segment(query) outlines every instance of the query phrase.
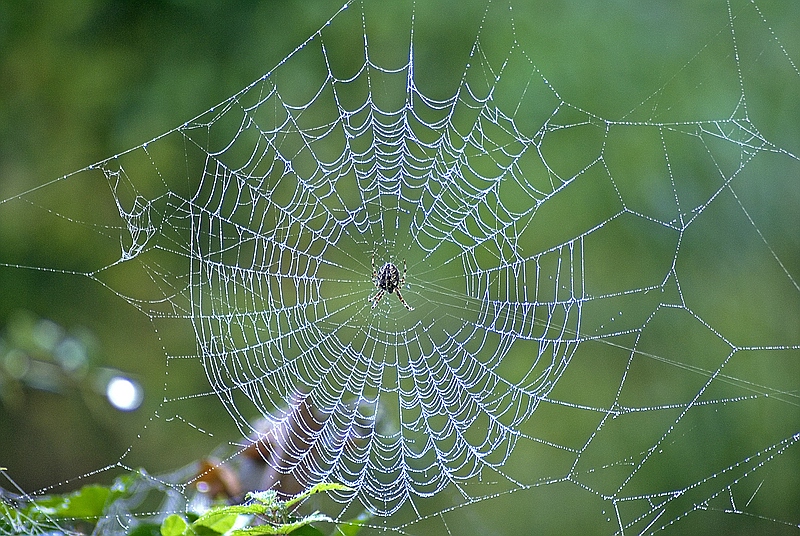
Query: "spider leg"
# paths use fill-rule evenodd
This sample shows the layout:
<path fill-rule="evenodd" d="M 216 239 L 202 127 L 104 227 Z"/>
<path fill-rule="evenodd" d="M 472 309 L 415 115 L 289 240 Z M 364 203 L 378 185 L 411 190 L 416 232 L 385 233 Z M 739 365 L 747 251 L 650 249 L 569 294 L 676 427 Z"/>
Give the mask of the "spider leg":
<path fill-rule="evenodd" d="M 374 252 L 373 251 L 372 258 L 372 265 L 373 275 L 373 279 L 376 279 L 377 277 L 377 273 L 374 260 L 375 260 L 374 256 Z"/>
<path fill-rule="evenodd" d="M 395 292 L 401 303 L 404 305 L 407 310 L 412 311 L 414 310 L 414 308 L 408 305 L 403 298 L 398 288 Z"/>
<path fill-rule="evenodd" d="M 404 269 L 397 283 L 397 288 L 402 288 L 405 282 L 405 279 L 407 271 L 406 261 L 404 259 Z"/>
<path fill-rule="evenodd" d="M 375 308 L 383 296 L 385 292 L 384 290 L 381 290 L 376 293 L 376 295 L 370 298 L 370 301 L 374 301 L 373 302 L 372 308 Z"/>

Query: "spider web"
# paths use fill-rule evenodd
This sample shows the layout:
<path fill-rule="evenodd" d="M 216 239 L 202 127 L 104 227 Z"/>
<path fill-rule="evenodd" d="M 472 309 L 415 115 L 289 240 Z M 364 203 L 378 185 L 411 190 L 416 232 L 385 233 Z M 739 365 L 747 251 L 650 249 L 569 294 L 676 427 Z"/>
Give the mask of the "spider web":
<path fill-rule="evenodd" d="M 656 87 L 617 110 L 563 96 L 556 72 L 537 66 L 537 49 L 522 45 L 535 17 L 515 5 L 488 3 L 476 19 L 476 35 L 454 75 L 437 80 L 421 6 L 408 5 L 391 32 L 382 27 L 391 18 L 368 3 L 347 2 L 326 24 L 259 80 L 209 111 L 152 141 L 5 201 L 0 211 L 18 204 L 90 229 L 109 261 L 98 269 L 74 269 L 63 264 L 34 268 L 90 277 L 145 314 L 162 338 L 166 356 L 165 398 L 154 421 L 187 423 L 193 434 L 204 434 L 202 415 L 188 419 L 199 400 L 219 400 L 244 438 L 221 463 L 235 465 L 255 444 L 270 468 L 256 487 L 304 488 L 321 481 L 345 482 L 355 490 L 337 496 L 342 520 L 364 508 L 381 517 L 374 527 L 404 532 L 493 530 L 492 518 L 523 532 L 533 523 L 565 529 L 558 508 L 569 504 L 576 526 L 596 532 L 642 533 L 727 522 L 796 530 L 798 485 L 781 483 L 796 472 L 798 428 L 798 319 L 797 246 L 798 150 L 795 137 L 763 132 L 762 70 L 778 70 L 791 101 L 800 81 L 789 37 L 775 32 L 760 3 L 716 2 L 717 29 Z M 93 216 L 60 209 L 57 197 L 78 181 L 107 185 L 111 203 Z M 412 312 L 388 293 L 372 308 L 374 264 L 408 265 L 401 291 Z M 702 87 L 708 63 L 720 63 L 729 95 L 701 110 L 684 92 Z M 184 375 L 205 376 L 208 389 L 184 391 Z M 188 498 L 194 476 L 167 482 Z M 492 511 L 526 511 L 523 526 Z M 179 331 L 194 333 L 194 349 L 182 349 Z"/>

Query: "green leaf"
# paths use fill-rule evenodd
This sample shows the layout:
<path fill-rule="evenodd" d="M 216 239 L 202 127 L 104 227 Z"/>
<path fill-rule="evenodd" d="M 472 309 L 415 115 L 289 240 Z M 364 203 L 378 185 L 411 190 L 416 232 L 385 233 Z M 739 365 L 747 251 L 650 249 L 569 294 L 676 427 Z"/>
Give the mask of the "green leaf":
<path fill-rule="evenodd" d="M 253 526 L 233 531 L 231 534 L 236 536 L 284 535 L 294 532 L 298 535 L 321 536 L 320 532 L 313 527 L 305 528 L 314 522 L 333 522 L 328 516 L 317 512 L 287 523 L 279 523 L 286 519 L 291 506 L 313 494 L 333 490 L 346 491 L 352 489 L 341 484 L 331 483 L 320 483 L 308 490 L 284 502 L 279 499 L 276 490 L 257 491 L 247 493 L 246 498 L 251 504 L 226 506 L 215 508 L 199 517 L 189 528 L 199 535 L 205 533 L 224 534 L 231 530 L 237 519 L 238 515 L 256 515 L 261 516 L 268 522 L 263 525 Z M 168 536 L 181 536 L 182 532 L 178 534 Z"/>
<path fill-rule="evenodd" d="M 162 523 L 160 530 L 162 536 L 183 536 L 192 533 L 188 530 L 191 530 L 185 519 L 181 516 L 177 514 L 172 514 L 165 519 Z"/>
<path fill-rule="evenodd" d="M 284 504 L 286 508 L 290 508 L 295 504 L 314 494 L 333 490 L 342 491 L 352 491 L 352 488 L 342 484 L 324 482 L 317 484 L 308 490 L 286 501 Z"/>
<path fill-rule="evenodd" d="M 206 527 L 214 531 L 219 534 L 224 534 L 232 528 L 238 518 L 238 514 L 227 511 L 225 507 L 219 509 L 211 510 L 196 520 L 193 525 Z"/>
<path fill-rule="evenodd" d="M 245 495 L 247 500 L 254 500 L 271 507 L 277 506 L 280 502 L 277 497 L 277 492 L 274 490 L 267 490 L 263 491 L 259 491 L 249 492 Z"/>
<path fill-rule="evenodd" d="M 325 536 L 325 534 L 318 529 L 311 525 L 305 525 L 298 528 L 289 533 L 289 536 Z"/>
<path fill-rule="evenodd" d="M 232 532 L 230 536 L 252 536 L 275 535 L 283 535 L 287 534 L 283 528 L 270 525 L 259 525 L 261 526 L 248 527 L 243 529 L 239 529 Z"/>
<path fill-rule="evenodd" d="M 275 535 L 285 535 L 290 533 L 313 522 L 322 521 L 332 521 L 329 517 L 323 514 L 317 512 L 294 522 L 277 525 L 263 525 L 251 527 L 234 531 L 231 536 L 252 536 Z"/>
<path fill-rule="evenodd" d="M 257 503 L 246 505 L 238 505 L 226 506 L 215 508 L 202 515 L 196 520 L 199 521 L 211 517 L 215 517 L 219 515 L 237 514 L 248 515 L 263 515 L 268 513 L 269 508 L 262 504 Z"/>
<path fill-rule="evenodd" d="M 117 479 L 111 487 L 96 485 L 87 485 L 74 492 L 61 495 L 54 495 L 39 498 L 20 510 L 33 517 L 37 517 L 41 514 L 64 518 L 71 518 L 95 521 L 104 515 L 110 504 L 120 498 L 128 495 L 130 486 L 139 475 L 132 475 L 128 478 L 122 477 Z"/>
<path fill-rule="evenodd" d="M 162 526 L 154 523 L 140 523 L 134 527 L 131 531 L 127 533 L 127 536 L 161 536 L 160 527 Z"/>
<path fill-rule="evenodd" d="M 90 485 L 68 494 L 45 497 L 32 504 L 30 510 L 37 509 L 55 516 L 95 520 L 101 516 L 110 493 L 109 487 Z"/>
<path fill-rule="evenodd" d="M 81 488 L 76 494 L 71 494 L 68 499 L 67 504 L 58 513 L 68 517 L 74 517 L 86 519 L 98 519 L 103 513 L 110 494 L 110 488 L 102 486 L 93 485 Z"/>

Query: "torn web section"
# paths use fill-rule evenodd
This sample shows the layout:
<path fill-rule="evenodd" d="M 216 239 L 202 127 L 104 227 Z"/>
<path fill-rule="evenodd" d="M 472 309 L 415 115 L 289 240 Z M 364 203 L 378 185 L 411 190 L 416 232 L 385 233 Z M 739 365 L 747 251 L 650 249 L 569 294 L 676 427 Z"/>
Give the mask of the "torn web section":
<path fill-rule="evenodd" d="M 45 293 L 48 307 L 62 302 L 68 315 L 64 325 L 84 325 L 95 332 L 111 335 L 102 341 L 108 371 L 116 368 L 132 378 L 159 378 L 146 388 L 142 414 L 156 415 L 159 425 L 184 431 L 179 415 L 191 421 L 195 408 L 219 410 L 219 401 L 210 393 L 197 360 L 184 357 L 198 354 L 190 323 L 190 257 L 186 205 L 190 189 L 189 168 L 204 158 L 204 153 L 186 146 L 180 133 L 170 132 L 147 144 L 122 153 L 3 203 L 3 213 L 17 201 L 28 207 L 27 215 L 49 226 L 48 235 L 37 242 L 50 245 L 47 257 L 36 261 L 36 272 L 66 276 Z M 155 425 L 140 434 L 131 431 L 130 448 L 117 453 L 117 460 L 103 460 L 109 465 L 149 466 L 154 471 L 186 464 L 188 452 L 164 453 L 145 440 Z M 193 444 L 195 455 L 208 451 L 210 434 L 201 432 Z M 135 430 L 139 425 L 133 421 L 126 425 Z M 63 236 L 59 231 L 59 223 L 66 225 Z"/>

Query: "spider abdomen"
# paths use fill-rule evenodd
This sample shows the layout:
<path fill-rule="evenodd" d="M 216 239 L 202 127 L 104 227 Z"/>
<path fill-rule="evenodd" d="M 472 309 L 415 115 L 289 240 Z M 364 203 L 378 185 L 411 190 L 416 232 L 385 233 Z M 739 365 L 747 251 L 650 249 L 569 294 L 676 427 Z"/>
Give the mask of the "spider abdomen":
<path fill-rule="evenodd" d="M 387 263 L 379 270 L 377 277 L 376 286 L 380 289 L 390 294 L 395 292 L 400 287 L 400 273 L 398 268 L 392 263 Z"/>
<path fill-rule="evenodd" d="M 399 300 L 407 310 L 411 311 L 415 309 L 406 303 L 401 294 L 400 289 L 404 285 L 407 268 L 405 260 L 403 261 L 404 269 L 401 275 L 397 266 L 390 262 L 385 263 L 380 270 L 376 272 L 374 255 L 373 254 L 372 263 L 374 282 L 378 291 L 375 295 L 369 298 L 373 302 L 372 308 L 376 307 L 378 303 L 385 294 L 396 294 Z"/>

